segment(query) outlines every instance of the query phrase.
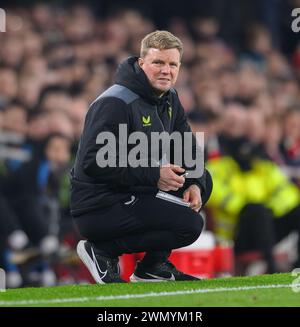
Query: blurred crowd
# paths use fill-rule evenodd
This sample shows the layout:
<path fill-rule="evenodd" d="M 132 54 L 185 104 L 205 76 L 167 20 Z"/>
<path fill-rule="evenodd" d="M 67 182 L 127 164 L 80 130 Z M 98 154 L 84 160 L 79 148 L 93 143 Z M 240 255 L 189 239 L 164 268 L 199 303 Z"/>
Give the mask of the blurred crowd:
<path fill-rule="evenodd" d="M 7 32 L 0 35 L 0 242 L 0 266 L 8 270 L 8 283 L 10 287 L 32 284 L 35 277 L 40 285 L 49 285 L 57 283 L 57 272 L 53 264 L 59 255 L 64 258 L 68 252 L 62 249 L 74 246 L 77 235 L 73 228 L 68 208 L 69 194 L 68 173 L 73 160 L 89 103 L 113 82 L 115 69 L 120 61 L 133 54 L 138 55 L 140 42 L 144 35 L 157 28 L 152 21 L 136 11 L 123 9 L 105 18 L 98 19 L 90 8 L 80 5 L 66 8 L 40 4 L 29 9 L 21 8 L 10 9 L 7 13 Z M 283 170 L 291 182 L 300 187 L 300 43 L 289 56 L 273 46 L 269 30 L 261 24 L 253 23 L 247 28 L 245 47 L 236 50 L 220 38 L 218 21 L 209 17 L 196 18 L 191 21 L 173 18 L 167 28 L 182 40 L 184 45 L 183 63 L 176 88 L 193 130 L 205 132 L 206 159 L 209 163 L 225 155 L 232 156 L 243 141 L 251 145 L 250 154 L 271 161 Z M 19 262 L 27 261 L 33 261 L 28 272 Z M 40 260 L 33 260 L 38 254 Z M 19 252 L 24 256 L 16 257 Z"/>

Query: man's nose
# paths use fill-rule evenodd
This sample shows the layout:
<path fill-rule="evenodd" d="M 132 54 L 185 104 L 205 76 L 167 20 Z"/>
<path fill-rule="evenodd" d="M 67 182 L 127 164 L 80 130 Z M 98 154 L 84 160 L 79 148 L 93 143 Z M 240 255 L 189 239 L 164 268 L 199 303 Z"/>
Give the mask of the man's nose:
<path fill-rule="evenodd" d="M 169 74 L 171 70 L 169 65 L 167 64 L 163 66 L 161 72 L 164 74 Z"/>

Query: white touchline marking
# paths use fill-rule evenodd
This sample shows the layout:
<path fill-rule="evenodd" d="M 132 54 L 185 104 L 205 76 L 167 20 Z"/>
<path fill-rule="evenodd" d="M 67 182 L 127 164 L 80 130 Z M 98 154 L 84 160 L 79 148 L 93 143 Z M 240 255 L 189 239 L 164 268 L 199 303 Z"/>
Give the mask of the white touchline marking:
<path fill-rule="evenodd" d="M 155 297 L 172 296 L 190 294 L 198 294 L 220 292 L 226 292 L 243 291 L 261 289 L 287 288 L 291 288 L 293 287 L 300 286 L 300 282 L 299 284 L 285 284 L 269 285 L 247 286 L 239 287 L 223 288 L 225 287 L 218 288 L 214 288 L 200 289 L 179 291 L 169 292 L 159 292 L 157 293 L 153 292 L 141 294 L 130 294 L 110 296 L 86 297 L 73 298 L 57 299 L 49 299 L 31 300 L 9 301 L 0 301 L 0 306 L 21 305 L 51 304 L 59 303 L 78 302 L 99 301 L 122 300 L 141 298 L 151 297 Z"/>

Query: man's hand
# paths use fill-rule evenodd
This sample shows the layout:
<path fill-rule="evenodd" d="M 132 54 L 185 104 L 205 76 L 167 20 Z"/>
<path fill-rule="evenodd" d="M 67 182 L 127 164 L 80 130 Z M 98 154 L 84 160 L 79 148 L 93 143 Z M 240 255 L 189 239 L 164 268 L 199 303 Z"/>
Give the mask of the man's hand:
<path fill-rule="evenodd" d="M 160 167 L 160 178 L 157 185 L 159 189 L 163 191 L 176 191 L 184 185 L 185 179 L 184 177 L 180 176 L 175 173 L 184 173 L 184 169 L 176 165 L 170 165 L 172 164 L 169 165 Z"/>
<path fill-rule="evenodd" d="M 183 195 L 183 199 L 185 202 L 189 202 L 191 203 L 190 208 L 195 211 L 198 212 L 200 209 L 202 205 L 202 201 L 200 188 L 195 184 L 193 184 L 185 191 Z"/>

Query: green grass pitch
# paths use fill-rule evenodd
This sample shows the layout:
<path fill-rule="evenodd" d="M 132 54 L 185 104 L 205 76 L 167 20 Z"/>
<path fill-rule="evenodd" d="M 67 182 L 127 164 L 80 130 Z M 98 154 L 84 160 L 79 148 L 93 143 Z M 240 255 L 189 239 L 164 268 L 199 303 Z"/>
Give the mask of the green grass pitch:
<path fill-rule="evenodd" d="M 69 307 L 76 306 L 121 307 L 141 307 L 145 306 L 168 307 L 181 307 L 238 306 L 275 306 L 279 307 L 288 306 L 300 306 L 300 275 L 289 274 L 283 274 L 266 275 L 251 277 L 241 277 L 205 280 L 193 282 L 138 283 L 98 285 L 83 285 L 63 286 L 44 288 L 34 288 L 12 289 L 0 293 L 0 307 L 23 306 L 47 307 L 52 306 L 56 307 L 65 306 Z"/>

